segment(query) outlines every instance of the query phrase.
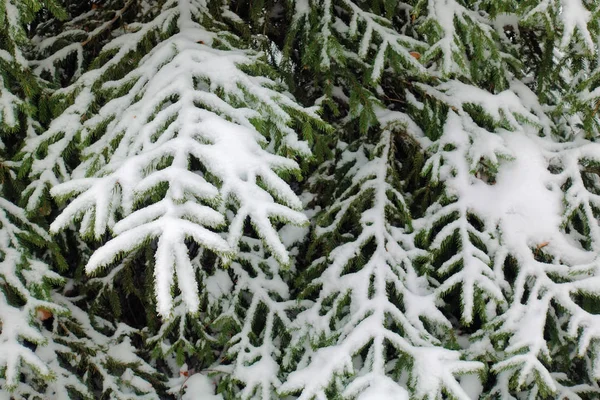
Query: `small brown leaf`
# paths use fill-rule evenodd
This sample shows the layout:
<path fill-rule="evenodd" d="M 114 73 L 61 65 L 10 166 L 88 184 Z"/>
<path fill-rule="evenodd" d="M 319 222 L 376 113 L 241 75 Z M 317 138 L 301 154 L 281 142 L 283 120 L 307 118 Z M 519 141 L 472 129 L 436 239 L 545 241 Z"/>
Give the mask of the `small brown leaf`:
<path fill-rule="evenodd" d="M 48 319 L 53 317 L 53 313 L 49 310 L 43 307 L 39 307 L 37 308 L 36 309 L 36 316 L 39 320 L 44 321 L 48 320 Z"/>
<path fill-rule="evenodd" d="M 537 245 L 537 250 L 539 250 L 549 245 L 549 241 L 544 241 L 546 242 L 543 242 Z"/>

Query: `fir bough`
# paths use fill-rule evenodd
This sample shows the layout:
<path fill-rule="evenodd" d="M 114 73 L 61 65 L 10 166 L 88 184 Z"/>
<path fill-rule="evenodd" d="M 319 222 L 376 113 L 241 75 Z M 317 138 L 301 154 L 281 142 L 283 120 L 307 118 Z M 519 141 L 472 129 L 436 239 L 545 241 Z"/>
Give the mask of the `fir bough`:
<path fill-rule="evenodd" d="M 121 0 L 92 1 L 0 0 L 0 384 L 0 396 L 22 399 L 112 398 L 301 399 L 595 399 L 600 391 L 598 255 L 600 248 L 599 70 L 600 6 L 591 0 L 410 1 L 294 0 L 287 1 Z"/>

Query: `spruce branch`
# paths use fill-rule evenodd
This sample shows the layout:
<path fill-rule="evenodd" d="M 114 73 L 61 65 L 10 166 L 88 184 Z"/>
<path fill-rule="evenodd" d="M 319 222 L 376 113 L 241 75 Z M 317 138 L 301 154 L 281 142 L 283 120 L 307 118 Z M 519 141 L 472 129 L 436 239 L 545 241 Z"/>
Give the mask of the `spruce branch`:
<path fill-rule="evenodd" d="M 81 42 L 80 43 L 81 47 L 85 46 L 92 41 L 97 37 L 103 34 L 112 27 L 113 24 L 122 17 L 125 12 L 135 3 L 135 0 L 128 0 L 121 9 L 114 12 L 113 18 L 97 28 L 93 31 L 88 34 L 88 38 Z"/>

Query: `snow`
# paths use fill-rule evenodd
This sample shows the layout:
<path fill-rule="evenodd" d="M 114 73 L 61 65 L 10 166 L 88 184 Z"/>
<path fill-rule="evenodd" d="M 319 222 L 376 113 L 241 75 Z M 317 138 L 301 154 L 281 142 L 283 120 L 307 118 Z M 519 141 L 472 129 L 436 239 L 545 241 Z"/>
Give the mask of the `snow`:
<path fill-rule="evenodd" d="M 23 104 L 21 100 L 16 96 L 8 90 L 6 89 L 4 79 L 0 76 L 0 123 L 5 124 L 10 127 L 15 127 L 17 124 L 17 107 Z"/>
<path fill-rule="evenodd" d="M 339 387 L 342 397 L 363 400 L 395 400 L 448 397 L 464 400 L 487 396 L 536 398 L 545 387 L 554 397 L 577 398 L 579 392 L 599 390 L 554 370 L 553 357 L 560 357 L 548 336 L 548 328 L 586 364 L 590 382 L 600 378 L 600 361 L 595 356 L 600 338 L 600 316 L 584 309 L 575 298 L 580 294 L 596 295 L 600 282 L 600 242 L 598 178 L 593 168 L 600 160 L 600 144 L 582 139 L 583 114 L 575 111 L 594 102 L 599 89 L 586 90 L 574 101 L 556 88 L 545 105 L 532 89 L 535 76 L 515 77 L 505 61 L 513 56 L 494 46 L 508 23 L 518 36 L 520 20 L 535 25 L 547 18 L 559 21 L 556 60 L 564 62 L 588 53 L 577 76 L 566 76 L 567 85 L 585 87 L 597 48 L 592 9 L 582 0 L 542 0 L 524 5 L 526 15 L 500 14 L 493 22 L 484 11 L 468 9 L 456 0 L 427 0 L 420 11 L 405 7 L 406 17 L 432 46 L 397 31 L 394 24 L 349 0 L 295 1 L 294 26 L 322 34 L 318 58 L 321 69 L 337 68 L 345 57 L 365 69 L 374 97 L 385 93 L 378 83 L 393 53 L 408 74 L 420 74 L 404 89 L 409 108 L 401 112 L 379 107 L 373 110 L 379 125 L 352 143 L 337 142 L 335 158 L 325 161 L 305 187 L 317 191 L 319 184 L 335 185 L 331 199 L 320 199 L 318 193 L 296 194 L 283 176 L 300 172 L 299 160 L 311 157 L 311 144 L 299 137 L 298 126 L 320 121 L 316 109 L 300 107 L 279 81 L 245 71 L 265 59 L 261 54 L 234 46 L 226 34 L 208 30 L 198 23 L 211 14 L 204 0 L 167 0 L 152 20 L 135 24 L 136 32 L 121 32 L 102 49 L 116 54 L 103 65 L 80 75 L 83 44 L 73 44 L 29 65 L 37 74 L 54 70 L 57 62 L 76 52 L 76 82 L 55 93 L 75 100 L 41 132 L 29 119 L 24 163 L 30 162 L 27 211 L 35 212 L 48 191 L 65 206 L 49 228 L 54 235 L 79 223 L 79 234 L 102 242 L 89 259 L 84 271 L 93 275 L 112 265 L 115 269 L 89 282 L 111 290 L 127 259 L 155 252 L 137 266 L 153 268 L 157 311 L 163 323 L 148 341 L 165 354 L 181 348 L 186 358 L 200 346 L 222 346 L 209 378 L 204 370 L 170 380 L 184 390 L 183 399 L 223 400 L 215 385 L 227 374 L 238 398 L 268 400 L 281 393 L 298 392 L 297 400 L 326 400 L 328 388 Z M 131 339 L 132 328 L 88 315 L 68 298 L 38 288 L 61 277 L 22 248 L 18 237 L 29 230 L 50 241 L 44 230 L 28 223 L 26 212 L 0 198 L 0 281 L 24 299 L 18 308 L 0 291 L 0 365 L 2 386 L 30 390 L 20 377 L 34 371 L 46 381 L 53 373 L 58 379 L 46 386 L 46 398 L 69 396 L 67 387 L 90 397 L 80 380 L 60 365 L 58 353 L 72 355 L 68 346 L 84 344 L 95 351 L 86 359 L 105 391 L 124 398 L 136 392 L 151 400 L 160 397 L 145 376 L 156 372 L 152 364 L 141 358 Z M 424 213 L 411 220 L 408 209 L 413 199 L 398 176 L 401 161 L 395 154 L 398 134 L 409 135 L 422 146 L 427 160 L 421 175 L 444 192 Z M 20 123 L 19 110 L 25 103 L 7 89 L 4 75 L 0 79 L 0 124 L 13 127 Z M 111 69 L 131 62 L 130 55 L 150 35 L 163 35 L 174 22 L 178 32 L 164 39 L 118 79 L 111 79 Z M 479 50 L 489 59 L 489 72 L 505 83 L 502 91 L 468 84 Z M 77 324 L 83 333 L 55 339 L 55 333 L 38 325 L 43 309 Z M 332 96 L 344 103 L 351 102 L 341 76 L 334 75 Z M 21 17 L 13 1 L 4 1 L 11 36 Z M 12 54 L 0 48 L 0 61 L 26 67 L 28 63 L 18 49 Z M 63 160 L 73 145 L 82 147 L 82 161 L 74 170 Z M 492 120 L 490 128 L 480 126 L 465 105 L 476 105 Z M 442 132 L 428 133 L 415 116 L 443 122 Z M 456 314 L 443 305 L 454 288 L 461 294 Z M 110 374 L 113 361 L 129 364 L 118 377 Z M 219 261 L 203 266 L 205 251 L 216 252 Z M 435 115 L 428 104 L 441 103 L 448 115 Z M 462 41 L 464 36 L 481 38 L 483 49 Z M 243 22 L 234 12 L 223 6 L 223 18 Z M 313 289 L 313 295 L 298 301 L 296 290 Z M 202 342 L 191 343 L 189 328 L 197 329 Z M 38 42 L 41 51 L 55 46 L 52 39 Z M 304 263 L 303 243 L 308 244 L 312 259 Z M 476 333 L 456 328 L 482 323 Z M 108 22 L 87 33 L 90 38 L 107 27 Z M 520 50 L 504 37 L 507 51 Z M 447 245 L 457 248 L 455 254 L 444 256 Z M 513 272 L 505 266 L 509 258 L 517 264 Z M 235 326 L 231 333 L 212 327 Z M 417 50 L 422 54 L 419 61 L 409 52 Z M 206 294 L 209 310 L 200 305 Z M 494 377 L 484 382 L 487 369 Z M 24 340 L 38 345 L 33 351 Z M 312 202 L 320 204 L 303 212 Z"/>
<path fill-rule="evenodd" d="M 346 177 L 351 180 L 350 186 L 337 195 L 332 208 L 334 214 L 331 225 L 316 228 L 317 240 L 327 240 L 330 233 L 336 230 L 351 206 L 360 208 L 360 234 L 334 248 L 327 256 L 314 261 L 312 269 L 325 262 L 327 267 L 312 283 L 322 286 L 314 306 L 299 314 L 294 324 L 294 340 L 301 342 L 307 338 L 333 337 L 333 344 L 307 352 L 299 368 L 291 373 L 280 389 L 284 392 L 302 390 L 299 400 L 326 399 L 325 389 L 340 376 L 350 372 L 352 377 L 344 393 L 345 398 L 362 395 L 371 397 L 390 390 L 393 395 L 407 396 L 397 384 L 392 385 L 386 373 L 386 347 L 390 346 L 410 357 L 413 363 L 409 385 L 414 387 L 419 397 L 435 397 L 446 391 L 460 399 L 469 399 L 456 380 L 456 375 L 481 370 L 481 363 L 460 360 L 460 353 L 440 347 L 437 339 L 424 327 L 423 318 L 440 327 L 449 327 L 449 322 L 437 308 L 433 294 L 418 277 L 409 258 L 420 253 L 409 245 L 411 239 L 401 228 L 390 226 L 385 215 L 393 209 L 399 214 L 404 206 L 403 196 L 396 188 L 391 174 L 390 153 L 392 137 L 391 131 L 384 131 L 375 146 L 363 144 L 354 152 L 341 145 L 340 167 L 350 164 Z M 365 257 L 364 265 L 356 272 L 345 272 L 346 266 L 358 255 L 365 244 L 373 241 L 374 247 Z M 387 295 L 390 285 L 405 298 L 402 311 Z M 340 321 L 336 315 L 346 294 L 350 300 Z M 399 326 L 403 334 L 399 335 L 396 329 L 389 329 L 391 319 Z M 356 357 L 359 350 L 365 351 L 365 346 L 368 350 L 366 358 Z M 322 311 L 325 301 L 333 297 L 333 304 Z M 367 198 L 364 206 L 359 200 Z"/>
<path fill-rule="evenodd" d="M 217 270 L 214 274 L 208 277 L 205 282 L 205 286 L 207 293 L 212 299 L 214 301 L 218 301 L 222 296 L 230 294 L 233 287 L 233 283 L 227 272 L 223 270 Z"/>
<path fill-rule="evenodd" d="M 135 354 L 135 348 L 131 344 L 131 339 L 127 336 L 122 342 L 115 346 L 112 346 L 108 349 L 107 354 L 110 357 L 119 362 L 126 363 L 134 363 L 137 361 L 137 357 Z"/>
<path fill-rule="evenodd" d="M 3 371 L 0 382 L 4 389 L 21 391 L 23 385 L 21 383 L 22 374 L 48 379 L 57 372 L 50 360 L 55 354 L 49 346 L 47 338 L 34 319 L 40 309 L 58 316 L 67 311 L 38 289 L 52 282 L 59 283 L 63 280 L 59 275 L 51 270 L 49 265 L 33 258 L 22 246 L 19 236 L 25 234 L 38 234 L 42 239 L 49 240 L 47 234 L 40 228 L 28 222 L 24 211 L 5 199 L 0 198 L 0 270 L 0 280 L 3 286 L 8 288 L 24 302 L 19 306 L 9 297 L 4 290 L 0 291 L 0 367 Z M 5 392 L 1 390 L 0 396 L 4 396 Z M 37 348 L 27 344 L 35 344 Z"/>
<path fill-rule="evenodd" d="M 559 21 L 562 22 L 563 30 L 561 44 L 564 47 L 569 45 L 573 36 L 575 29 L 577 29 L 589 51 L 594 48 L 595 44 L 588 29 L 588 24 L 591 18 L 592 14 L 584 5 L 581 0 L 561 0 L 556 2 L 548 0 L 542 0 L 523 18 L 527 19 L 539 13 L 547 15 L 552 11 L 557 12 Z M 548 9 L 554 8 L 553 11 Z"/>
<path fill-rule="evenodd" d="M 360 393 L 356 400 L 409 400 L 409 394 L 405 389 L 401 387 L 393 380 L 387 377 L 380 377 L 374 380 L 368 388 Z"/>
<path fill-rule="evenodd" d="M 201 373 L 197 373 L 190 376 L 186 381 L 184 385 L 185 391 L 180 400 L 223 400 L 223 396 L 214 394 L 215 389 L 215 385 L 211 379 Z"/>
<path fill-rule="evenodd" d="M 456 178 L 446 174 L 442 177 L 460 200 L 468 209 L 485 218 L 490 225 L 498 224 L 501 232 L 510 233 L 502 236 L 504 243 L 512 251 L 523 252 L 523 245 L 533 247 L 541 243 L 549 242 L 549 248 L 562 255 L 563 259 L 572 265 L 591 261 L 588 253 L 578 248 L 562 233 L 563 213 L 563 195 L 560 187 L 564 181 L 564 176 L 552 174 L 549 170 L 550 162 L 558 156 L 553 151 L 539 151 L 548 145 L 546 140 L 526 133 L 503 131 L 496 135 L 486 135 L 471 143 L 465 138 L 464 121 L 452 114 L 447 123 L 448 141 L 459 146 L 458 152 L 448 155 L 448 160 L 453 160 L 457 168 L 461 160 L 461 151 L 468 151 L 471 160 L 488 159 L 496 163 L 500 161 L 495 154 L 505 154 L 509 159 L 500 162 L 500 167 L 493 186 L 470 175 L 469 171 L 457 169 Z M 515 100 L 505 96 L 505 100 L 495 103 L 497 107 L 518 111 L 518 107 L 514 106 Z M 476 93 L 472 92 L 472 99 L 477 99 Z"/>
<path fill-rule="evenodd" d="M 495 29 L 498 34 L 506 44 L 510 42 L 506 36 L 505 27 L 509 27 L 513 34 L 518 36 L 521 34 L 519 28 L 519 22 L 520 16 L 516 13 L 501 13 L 496 15 L 492 22 Z"/>
<path fill-rule="evenodd" d="M 218 369 L 226 368 L 231 375 L 245 385 L 238 395 L 240 399 L 251 399 L 258 395 L 261 400 L 269 400 L 272 396 L 273 391 L 278 390 L 282 383 L 279 379 L 280 366 L 277 360 L 281 352 L 277 343 L 282 340 L 281 333 L 276 333 L 275 324 L 278 320 L 286 329 L 290 329 L 292 322 L 287 313 L 301 305 L 297 301 L 290 299 L 288 287 L 279 274 L 280 265 L 272 256 L 268 257 L 266 248 L 260 240 L 244 236 L 241 240 L 245 247 L 252 250 L 239 252 L 239 262 L 233 261 L 230 267 L 235 276 L 236 281 L 231 300 L 219 318 L 239 320 L 241 330 L 230 339 L 228 354 L 232 359 L 231 366 L 222 366 Z M 261 305 L 266 309 L 264 324 L 260 327 L 261 333 L 258 341 L 250 340 L 250 333 L 255 329 L 254 322 L 259 314 Z M 246 303 L 243 318 L 238 318 L 235 309 Z"/>
<path fill-rule="evenodd" d="M 75 140 L 76 135 L 82 127 L 82 116 L 90 106 L 94 99 L 90 88 L 84 88 L 77 96 L 73 104 L 62 113 L 60 118 L 54 119 L 47 130 L 42 134 L 28 140 L 23 151 L 27 153 L 33 153 L 45 143 L 51 142 L 48 147 L 45 157 L 35 159 L 32 164 L 30 175 L 32 181 L 25 190 L 26 194 L 30 192 L 26 208 L 30 212 L 37 209 L 46 193 L 46 189 L 68 180 L 70 177 L 65 164 L 64 157 L 69 145 Z M 59 140 L 52 140 L 62 135 Z"/>
<path fill-rule="evenodd" d="M 570 323 L 563 335 L 579 339 L 579 355 L 590 349 L 590 338 L 600 335 L 599 320 L 584 311 L 570 298 L 572 293 L 595 284 L 597 277 L 579 275 L 579 271 L 596 269 L 599 232 L 596 219 L 591 211 L 592 204 L 597 204 L 597 199 L 582 183 L 580 162 L 586 159 L 597 159 L 597 154 L 590 151 L 598 145 L 580 141 L 562 144 L 555 141 L 551 133 L 554 127 L 533 94 L 522 84 L 511 82 L 512 89 L 495 95 L 475 89 L 457 90 L 464 84 L 449 82 L 427 90 L 434 96 L 455 104 L 455 109 L 449 111 L 442 137 L 430 147 L 433 154 L 426 167 L 434 179 L 443 181 L 454 202 L 430 208 L 429 215 L 413 225 L 425 228 L 447 216 L 457 212 L 458 218 L 445 226 L 437 233 L 432 246 L 439 248 L 447 237 L 458 231 L 461 242 L 461 251 L 442 264 L 441 271 L 450 274 L 436 290 L 439 296 L 455 285 L 461 285 L 462 320 L 469 321 L 473 318 L 475 296 L 478 289 L 486 293 L 486 308 L 480 311 L 497 323 L 494 330 L 499 335 L 508 335 L 504 357 L 491 368 L 498 376 L 498 392 L 506 396 L 505 380 L 514 374 L 519 388 L 530 385 L 538 376 L 549 391 L 557 391 L 561 384 L 542 361 L 552 356 L 545 332 L 548 321 L 554 314 L 553 303 L 557 303 L 570 314 Z M 494 133 L 485 131 L 474 124 L 470 116 L 462 110 L 462 102 L 478 104 L 497 120 L 504 119 L 510 124 L 510 130 L 499 128 Z M 565 228 L 565 218 L 577 211 L 589 224 L 592 251 L 585 250 Z M 506 281 L 503 264 L 509 254 L 518 262 L 518 272 L 513 284 Z M 478 171 L 479 162 L 487 162 L 499 170 L 492 178 Z M 466 219 L 469 212 L 481 219 L 484 227 L 476 229 Z M 535 259 L 539 251 L 549 255 L 555 260 L 548 264 Z M 487 251 L 483 252 L 471 243 L 471 236 L 477 236 Z M 472 346 L 478 353 L 495 351 L 483 342 L 482 347 Z M 452 272 L 452 265 L 462 262 L 462 269 Z M 525 117 L 527 122 L 517 122 L 515 114 Z"/>
<path fill-rule="evenodd" d="M 469 375 L 465 375 L 460 378 L 460 384 L 470 398 L 471 400 L 475 400 L 479 399 L 482 393 L 484 388 L 479 377 L 475 375 Z"/>
<path fill-rule="evenodd" d="M 364 10 L 354 2 L 349 0 L 341 0 L 337 6 L 332 0 L 326 0 L 317 7 L 304 0 L 294 2 L 293 25 L 299 25 L 306 21 L 308 26 L 303 28 L 309 30 L 313 22 L 320 35 L 320 40 L 323 44 L 319 49 L 320 67 L 325 70 L 331 68 L 337 58 L 337 45 L 328 45 L 331 42 L 340 40 L 336 36 L 349 37 L 354 41 L 359 35 L 358 48 L 356 55 L 360 60 L 368 63 L 371 67 L 371 80 L 376 83 L 381 76 L 387 61 L 389 51 L 393 52 L 401 58 L 404 64 L 414 71 L 423 72 L 424 68 L 418 61 L 410 55 L 410 51 L 425 47 L 425 43 L 402 33 L 392 28 L 392 22 L 383 17 Z M 348 11 L 351 19 L 349 25 L 331 11 L 339 7 Z M 374 60 L 370 60 L 369 51 L 372 47 L 376 48 L 376 55 Z M 313 18 L 310 13 L 318 10 Z M 358 25 L 362 27 L 358 36 Z"/>
<path fill-rule="evenodd" d="M 294 160 L 273 153 L 281 150 L 288 153 L 307 155 L 311 152 L 291 126 L 292 117 L 288 109 L 303 113 L 308 118 L 318 118 L 314 110 L 301 108 L 286 94 L 273 90 L 274 82 L 267 78 L 250 76 L 242 71 L 241 66 L 261 62 L 255 53 L 237 49 L 221 50 L 210 47 L 214 35 L 195 22 L 192 14 L 204 11 L 202 3 L 194 0 L 171 3 L 177 6 L 164 12 L 137 32 L 120 36 L 107 45 L 106 50 L 125 38 L 134 41 L 141 39 L 140 33 L 174 18 L 179 22 L 180 32 L 161 42 L 142 59 L 137 67 L 119 80 L 103 82 L 103 88 L 112 89 L 133 82 L 131 91 L 109 101 L 90 119 L 81 122 L 80 116 L 93 100 L 89 87 L 101 77 L 108 64 L 118 63 L 132 44 L 124 45 L 112 59 L 98 70 L 85 73 L 73 86 L 82 87 L 79 100 L 41 136 L 32 147 L 65 131 L 63 138 L 50 146 L 54 150 L 43 160 L 37 160 L 32 175 L 37 177 L 40 170 L 53 167 L 75 135 L 80 134 L 83 139 L 104 123 L 108 123 L 105 135 L 84 150 L 84 161 L 73 171 L 69 181 L 64 176 L 49 178 L 40 173 L 37 188 L 51 185 L 51 195 L 61 199 L 74 198 L 50 226 L 54 233 L 66 228 L 73 219 L 81 221 L 81 232 L 99 238 L 109 229 L 115 236 L 93 254 L 86 267 L 88 274 L 109 265 L 118 257 L 135 251 L 141 244 L 151 240 L 158 241 L 155 256 L 155 284 L 158 312 L 165 317 L 169 317 L 174 306 L 172 292 L 175 276 L 184 303 L 192 313 L 197 311 L 199 302 L 195 268 L 189 259 L 185 242 L 189 239 L 227 259 L 236 250 L 248 218 L 276 259 L 284 265 L 291 263 L 288 251 L 274 225 L 276 220 L 306 226 L 307 220 L 298 197 L 278 174 L 295 172 L 300 168 Z M 135 206 L 164 183 L 169 186 L 163 199 L 137 210 Z M 258 132 L 250 119 L 269 118 L 278 132 Z M 192 157 L 200 161 L 213 182 L 208 182 L 204 173 L 188 170 Z M 226 223 L 230 226 L 226 238 L 214 231 Z M 224 214 L 228 206 L 236 208 L 233 217 L 227 221 Z M 252 105 L 233 108 L 230 102 Z M 156 169 L 168 159 L 170 165 Z M 282 144 L 279 150 L 273 146 L 278 141 Z M 196 204 L 199 199 L 207 204 Z"/>
<path fill-rule="evenodd" d="M 500 230 L 511 234 L 503 236 L 507 246 L 516 249 L 524 244 L 535 245 L 545 242 L 551 242 L 553 246 L 559 246 L 564 248 L 558 252 L 566 255 L 572 253 L 572 245 L 566 242 L 560 231 L 562 220 L 562 198 L 557 187 L 552 184 L 552 175 L 548 170 L 548 162 L 538 150 L 540 145 L 539 141 L 527 137 L 519 133 L 506 132 L 501 136 L 513 159 L 501 168 L 494 185 L 487 185 L 480 181 L 466 187 L 458 189 L 460 197 L 464 198 L 468 206 L 491 221 L 500 221 Z"/>

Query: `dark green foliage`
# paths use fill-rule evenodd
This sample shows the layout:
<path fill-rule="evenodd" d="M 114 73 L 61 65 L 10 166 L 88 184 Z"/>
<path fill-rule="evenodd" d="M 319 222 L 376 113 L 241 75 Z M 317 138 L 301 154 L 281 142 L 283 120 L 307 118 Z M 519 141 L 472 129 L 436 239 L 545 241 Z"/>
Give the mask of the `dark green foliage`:
<path fill-rule="evenodd" d="M 600 151 L 596 144 L 600 128 L 600 5 L 592 0 L 406 0 L 208 0 L 0 0 L 0 397 L 19 399 L 180 399 L 189 380 L 200 374 L 215 383 L 199 396 L 229 399 L 359 399 L 364 395 L 419 399 L 594 399 L 598 397 L 600 330 L 599 258 L 600 246 Z"/>

